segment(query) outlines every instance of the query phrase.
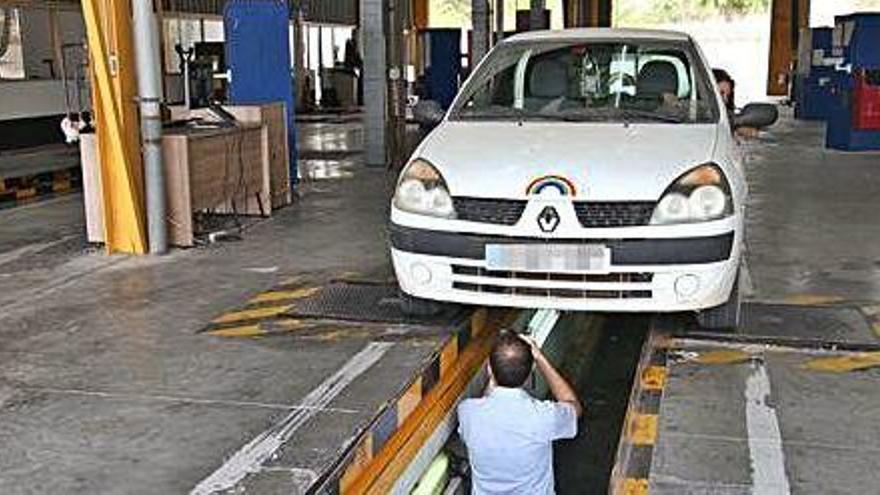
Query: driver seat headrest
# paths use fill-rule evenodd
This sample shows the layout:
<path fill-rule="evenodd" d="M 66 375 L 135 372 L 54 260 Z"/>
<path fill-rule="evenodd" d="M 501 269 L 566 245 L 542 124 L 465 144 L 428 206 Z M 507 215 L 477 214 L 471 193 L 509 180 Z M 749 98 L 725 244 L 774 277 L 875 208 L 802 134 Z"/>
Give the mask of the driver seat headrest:
<path fill-rule="evenodd" d="M 644 96 L 658 96 L 664 93 L 669 93 L 677 96 L 679 87 L 678 72 L 674 64 L 668 61 L 660 60 L 654 60 L 645 64 L 640 71 L 637 83 L 637 94 Z"/>
<path fill-rule="evenodd" d="M 538 61 L 532 68 L 529 78 L 529 90 L 530 96 L 538 98 L 548 98 L 550 99 L 565 96 L 568 86 L 566 65 L 557 59 L 546 59 Z"/>

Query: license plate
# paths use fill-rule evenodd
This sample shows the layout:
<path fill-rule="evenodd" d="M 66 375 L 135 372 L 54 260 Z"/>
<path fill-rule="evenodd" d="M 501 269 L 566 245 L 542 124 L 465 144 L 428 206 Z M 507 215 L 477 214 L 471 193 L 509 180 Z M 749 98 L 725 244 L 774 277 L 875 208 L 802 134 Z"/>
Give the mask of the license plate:
<path fill-rule="evenodd" d="M 485 249 L 486 267 L 491 270 L 498 270 L 544 272 L 607 272 L 610 266 L 611 256 L 610 248 L 600 244 L 530 244 L 526 245 L 506 244 L 488 244 Z"/>

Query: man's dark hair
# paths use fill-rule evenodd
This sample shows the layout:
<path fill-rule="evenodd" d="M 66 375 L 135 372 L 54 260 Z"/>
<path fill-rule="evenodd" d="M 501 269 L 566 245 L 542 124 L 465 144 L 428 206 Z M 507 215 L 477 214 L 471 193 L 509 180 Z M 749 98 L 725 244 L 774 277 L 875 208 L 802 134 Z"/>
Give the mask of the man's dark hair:
<path fill-rule="evenodd" d="M 492 348 L 489 359 L 491 369 L 498 386 L 514 388 L 522 386 L 530 374 L 533 364 L 533 358 L 530 345 L 511 331 L 502 331 L 496 339 Z"/>

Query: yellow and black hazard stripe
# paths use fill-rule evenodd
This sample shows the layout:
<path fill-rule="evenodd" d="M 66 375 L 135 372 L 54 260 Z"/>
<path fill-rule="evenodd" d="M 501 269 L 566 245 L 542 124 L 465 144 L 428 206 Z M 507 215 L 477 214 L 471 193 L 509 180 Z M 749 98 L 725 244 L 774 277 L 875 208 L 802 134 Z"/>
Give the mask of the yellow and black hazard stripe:
<path fill-rule="evenodd" d="M 198 333 L 205 333 L 216 336 L 229 337 L 254 337 L 297 330 L 304 326 L 304 322 L 286 315 L 297 302 L 313 295 L 321 290 L 321 286 L 303 277 L 294 277 L 271 289 L 261 293 L 247 301 L 243 306 L 237 307 L 218 316 L 207 326 L 201 329 Z"/>
<path fill-rule="evenodd" d="M 81 177 L 78 169 L 64 169 L 31 176 L 0 179 L 0 209 L 11 208 L 43 199 L 47 199 L 68 193 L 77 191 L 81 189 Z"/>
<path fill-rule="evenodd" d="M 488 356 L 492 340 L 500 329 L 512 323 L 516 313 L 508 310 L 488 310 L 482 307 L 452 332 L 441 347 L 398 395 L 382 406 L 371 422 L 354 440 L 351 446 L 335 465 L 322 474 L 310 493 L 388 493 L 396 480 L 410 464 L 424 444 L 456 404 Z"/>
<path fill-rule="evenodd" d="M 612 478 L 612 493 L 620 495 L 645 495 L 649 493 L 649 479 L 655 444 L 657 440 L 660 408 L 667 379 L 667 369 L 668 346 L 650 337 L 637 371 L 637 375 L 621 435 L 617 461 Z"/>

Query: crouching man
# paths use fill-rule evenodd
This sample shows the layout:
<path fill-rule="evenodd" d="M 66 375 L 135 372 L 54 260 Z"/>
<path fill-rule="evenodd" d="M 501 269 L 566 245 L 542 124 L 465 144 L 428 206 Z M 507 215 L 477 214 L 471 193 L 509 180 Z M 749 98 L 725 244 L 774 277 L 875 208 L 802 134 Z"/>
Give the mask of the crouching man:
<path fill-rule="evenodd" d="M 512 332 L 503 331 L 498 337 L 492 348 L 489 360 L 489 386 L 484 397 L 464 400 L 458 407 L 459 432 L 467 447 L 472 473 L 473 495 L 516 494 L 541 495 L 554 494 L 553 452 L 552 443 L 556 439 L 573 438 L 577 433 L 577 421 L 582 413 L 582 405 L 571 386 L 550 363 L 535 343 Z M 535 399 L 522 388 L 535 364 L 549 386 L 555 401 L 543 401 Z"/>

